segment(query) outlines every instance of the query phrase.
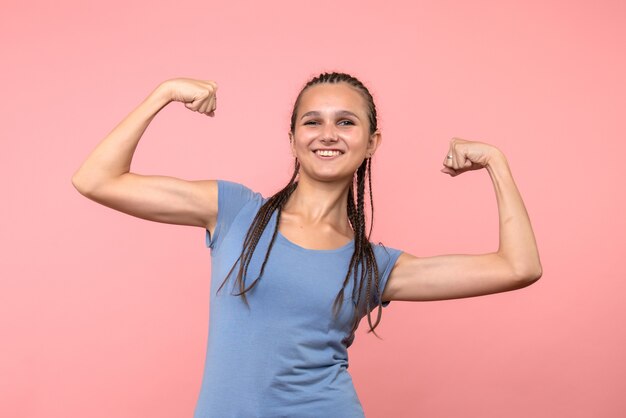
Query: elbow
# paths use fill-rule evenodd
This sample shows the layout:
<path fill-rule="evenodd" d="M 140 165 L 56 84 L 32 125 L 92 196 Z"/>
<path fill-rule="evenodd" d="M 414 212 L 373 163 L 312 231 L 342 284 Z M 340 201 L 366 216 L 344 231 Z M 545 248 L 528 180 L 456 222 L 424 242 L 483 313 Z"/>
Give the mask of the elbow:
<path fill-rule="evenodd" d="M 74 188 L 78 191 L 82 193 L 81 190 L 81 186 L 76 174 L 74 174 L 71 179 L 72 184 Z"/>
<path fill-rule="evenodd" d="M 84 187 L 78 177 L 77 174 L 74 174 L 71 179 L 72 184 L 75 189 L 80 193 L 84 195 L 85 194 L 84 189 L 85 191 Z"/>
<path fill-rule="evenodd" d="M 527 266 L 524 268 L 517 270 L 515 274 L 515 280 L 519 288 L 523 288 L 529 286 L 534 283 L 538 281 L 541 277 L 543 272 L 540 264 L 534 266 Z"/>
<path fill-rule="evenodd" d="M 90 187 L 84 179 L 82 179 L 78 172 L 72 176 L 71 180 L 72 184 L 77 191 L 81 194 L 87 197 L 90 193 Z"/>
<path fill-rule="evenodd" d="M 520 261 L 522 260 L 512 260 L 505 261 L 507 276 L 513 290 L 523 288 L 531 285 L 536 282 L 542 277 L 543 271 L 541 264 L 538 257 L 537 258 Z M 501 256 L 506 260 L 507 260 L 507 257 Z"/>

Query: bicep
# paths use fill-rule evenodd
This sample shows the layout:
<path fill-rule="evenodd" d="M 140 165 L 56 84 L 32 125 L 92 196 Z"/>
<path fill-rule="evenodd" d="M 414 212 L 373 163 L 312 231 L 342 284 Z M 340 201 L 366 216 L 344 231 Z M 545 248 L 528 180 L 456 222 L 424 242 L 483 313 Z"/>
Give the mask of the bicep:
<path fill-rule="evenodd" d="M 522 278 L 514 270 L 508 261 L 497 253 L 490 253 L 474 255 L 464 254 L 455 254 L 426 257 L 416 257 L 405 252 L 398 259 L 391 272 L 383 299 L 390 300 L 419 301 L 452 299 L 477 296 L 513 290 L 527 286 L 533 282 Z"/>
<path fill-rule="evenodd" d="M 150 175 L 144 175 L 133 173 L 125 173 L 117 178 L 101 185 L 96 189 L 85 194 L 88 198 L 106 206 L 136 217 L 157 222 L 213 228 L 217 217 L 217 180 L 202 180 L 190 181 L 168 176 Z"/>

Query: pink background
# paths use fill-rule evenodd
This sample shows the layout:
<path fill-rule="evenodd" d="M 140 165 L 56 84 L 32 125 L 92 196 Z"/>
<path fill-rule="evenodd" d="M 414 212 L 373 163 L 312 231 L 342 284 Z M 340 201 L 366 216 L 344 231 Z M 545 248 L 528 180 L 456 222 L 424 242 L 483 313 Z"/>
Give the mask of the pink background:
<path fill-rule="evenodd" d="M 452 136 L 494 144 L 505 153 L 530 215 L 545 271 L 539 283 L 519 291 L 468 299 L 425 303 L 393 302 L 384 312 L 378 340 L 363 321 L 350 355 L 350 370 L 367 417 L 619 417 L 626 408 L 626 302 L 624 162 L 626 87 L 626 7 L 623 1 L 438 1 L 194 2 L 110 2 L 98 5 L 80 1 L 3 1 L 0 25 L 2 60 L 0 215 L 0 415 L 7 417 L 192 417 L 201 381 L 207 336 L 210 260 L 203 229 L 150 222 L 112 210 L 82 197 L 72 186 L 71 176 L 98 142 L 164 79 L 182 76 L 218 81 L 219 107 L 213 120 L 172 103 L 155 118 L 138 146 L 131 171 L 190 179 L 221 178 L 241 182 L 267 195 L 288 182 L 292 165 L 287 136 L 290 112 L 298 90 L 310 77 L 326 69 L 353 73 L 369 86 L 377 102 L 384 142 L 374 159 L 375 239 L 418 256 L 494 251 L 498 243 L 498 215 L 493 187 L 485 169 L 451 178 L 439 171 Z"/>

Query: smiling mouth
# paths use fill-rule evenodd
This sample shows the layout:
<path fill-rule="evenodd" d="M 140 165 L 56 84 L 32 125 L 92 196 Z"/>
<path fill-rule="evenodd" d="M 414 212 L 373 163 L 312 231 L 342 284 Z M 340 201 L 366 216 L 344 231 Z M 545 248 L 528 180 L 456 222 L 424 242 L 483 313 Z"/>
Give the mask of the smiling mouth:
<path fill-rule="evenodd" d="M 317 150 L 312 152 L 322 159 L 331 159 L 339 156 L 343 154 L 343 152 L 339 150 Z"/>

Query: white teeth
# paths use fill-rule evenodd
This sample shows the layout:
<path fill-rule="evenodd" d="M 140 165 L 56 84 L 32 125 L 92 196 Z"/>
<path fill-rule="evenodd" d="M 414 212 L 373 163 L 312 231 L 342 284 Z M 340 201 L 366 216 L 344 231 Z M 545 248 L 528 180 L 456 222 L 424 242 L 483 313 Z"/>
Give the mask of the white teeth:
<path fill-rule="evenodd" d="M 318 150 L 315 152 L 319 155 L 324 156 L 335 156 L 341 154 L 341 152 L 339 151 L 332 151 L 322 150 Z"/>

